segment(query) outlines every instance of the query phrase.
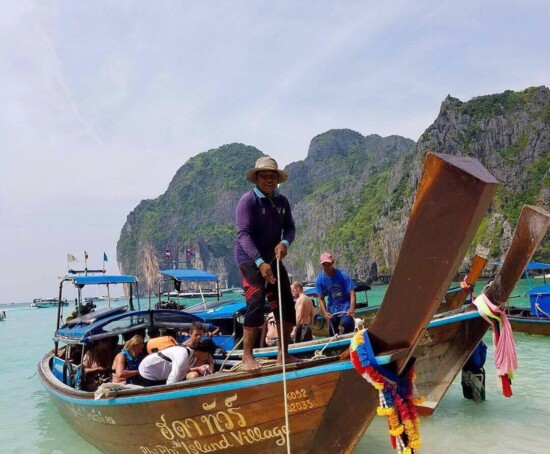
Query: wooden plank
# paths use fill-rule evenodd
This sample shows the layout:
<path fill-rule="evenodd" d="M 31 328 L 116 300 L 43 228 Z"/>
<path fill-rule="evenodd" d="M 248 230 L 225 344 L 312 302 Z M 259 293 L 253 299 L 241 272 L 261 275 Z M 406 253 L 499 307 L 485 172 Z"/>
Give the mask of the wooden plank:
<path fill-rule="evenodd" d="M 469 272 L 463 280 L 472 286 L 476 283 L 487 262 L 487 256 L 488 250 L 486 250 L 485 255 L 478 253 L 475 255 Z M 447 310 L 452 310 L 460 308 L 466 301 L 470 294 L 468 290 L 462 289 L 453 293 L 448 293 L 445 297 L 445 303 L 439 309 L 440 312 Z"/>
<path fill-rule="evenodd" d="M 381 306 L 369 330 L 375 351 L 380 352 L 395 349 L 413 347 L 437 309 L 459 267 L 497 188 L 497 181 L 476 159 L 432 153 L 428 153 L 397 263 Z"/>

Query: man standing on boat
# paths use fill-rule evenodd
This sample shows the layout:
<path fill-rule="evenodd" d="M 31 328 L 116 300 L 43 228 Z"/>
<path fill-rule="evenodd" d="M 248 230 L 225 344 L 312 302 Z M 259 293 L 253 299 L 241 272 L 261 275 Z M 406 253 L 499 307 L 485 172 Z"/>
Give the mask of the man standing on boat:
<path fill-rule="evenodd" d="M 292 216 L 289 201 L 279 193 L 278 184 L 287 180 L 287 173 L 278 169 L 278 164 L 273 158 L 267 156 L 257 159 L 255 167 L 247 170 L 246 179 L 257 186 L 242 196 L 237 205 L 236 214 L 237 236 L 234 253 L 236 262 L 243 278 L 243 285 L 247 307 L 243 327 L 243 370 L 256 370 L 262 366 L 253 358 L 253 350 L 258 330 L 264 323 L 264 307 L 266 298 L 278 322 L 279 339 L 284 338 L 285 362 L 293 362 L 297 360 L 288 355 L 288 345 L 291 332 L 296 322 L 293 299 L 290 288 L 290 281 L 286 270 L 281 261 L 287 255 L 287 251 L 295 236 L 295 225 Z M 278 364 L 282 363 L 283 353 L 279 342 Z M 282 303 L 282 329 L 279 317 L 279 299 Z M 281 294 L 279 298 L 277 278 L 280 280 Z M 281 275 L 277 276 L 277 261 Z"/>
<path fill-rule="evenodd" d="M 354 317 L 356 302 L 355 285 L 349 276 L 342 270 L 335 268 L 333 256 L 328 252 L 323 252 L 320 257 L 320 263 L 323 270 L 316 278 L 316 285 L 322 312 L 329 324 L 329 337 L 339 333 L 339 326 L 341 321 L 345 333 L 353 332 L 354 328 Z M 328 310 L 325 300 L 325 296 L 328 300 Z"/>

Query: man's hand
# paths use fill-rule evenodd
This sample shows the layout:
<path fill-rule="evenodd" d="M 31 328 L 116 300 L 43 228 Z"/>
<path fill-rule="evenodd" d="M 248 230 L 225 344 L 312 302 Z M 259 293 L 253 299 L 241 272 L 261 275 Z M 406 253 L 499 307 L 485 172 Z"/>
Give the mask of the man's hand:
<path fill-rule="evenodd" d="M 271 284 L 275 284 L 276 280 L 274 276 L 270 265 L 264 262 L 265 263 L 260 264 L 259 269 L 262 276 L 267 282 Z"/>
<path fill-rule="evenodd" d="M 275 247 L 275 255 L 276 259 L 281 260 L 287 256 L 287 248 L 285 244 L 281 242 Z"/>

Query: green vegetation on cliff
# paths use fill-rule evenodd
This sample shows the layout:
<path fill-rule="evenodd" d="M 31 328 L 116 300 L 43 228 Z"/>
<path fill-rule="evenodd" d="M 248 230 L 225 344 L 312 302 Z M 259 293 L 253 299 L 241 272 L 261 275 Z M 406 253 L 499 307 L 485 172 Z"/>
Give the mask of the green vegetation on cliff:
<path fill-rule="evenodd" d="M 281 192 L 290 199 L 297 226 L 297 235 L 285 264 L 296 279 L 310 280 L 318 270 L 317 258 L 320 251 L 330 249 L 338 258 L 338 264 L 360 279 L 376 277 L 376 272 L 391 273 L 413 199 L 424 155 L 427 151 L 474 156 L 480 160 L 501 183 L 488 217 L 483 220 L 472 247 L 479 243 L 489 247 L 492 260 L 502 258 L 506 237 L 513 229 L 523 204 L 541 204 L 548 208 L 550 187 L 550 92 L 546 87 L 537 87 L 518 92 L 507 91 L 500 94 L 478 97 L 466 102 L 447 96 L 436 120 L 424 133 L 417 143 L 399 136 L 381 137 L 377 135 L 364 136 L 348 129 L 331 130 L 313 137 L 306 159 L 286 166 L 290 181 L 281 186 Z M 136 274 L 142 279 L 152 283 L 155 266 L 162 266 L 165 248 L 169 248 L 173 261 L 185 261 L 185 247 L 190 246 L 197 252 L 192 265 L 214 272 L 231 285 L 239 285 L 240 279 L 232 255 L 235 236 L 234 213 L 237 201 L 252 186 L 245 180 L 245 173 L 263 153 L 254 147 L 238 144 L 230 144 L 196 155 L 178 169 L 166 192 L 155 199 L 142 201 L 128 216 L 117 246 L 117 256 L 122 272 Z M 550 262 L 550 244 L 544 244 L 534 258 Z"/>

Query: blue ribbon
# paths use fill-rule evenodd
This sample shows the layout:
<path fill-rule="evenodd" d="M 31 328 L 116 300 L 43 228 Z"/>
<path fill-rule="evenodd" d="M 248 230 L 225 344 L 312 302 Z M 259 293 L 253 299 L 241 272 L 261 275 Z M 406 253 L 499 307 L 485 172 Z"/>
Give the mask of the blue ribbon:
<path fill-rule="evenodd" d="M 408 373 L 412 366 L 414 365 L 415 359 L 411 358 L 401 374 L 399 375 L 391 371 L 386 369 L 377 362 L 367 330 L 365 330 L 363 334 L 364 343 L 358 345 L 357 350 L 358 357 L 363 367 L 371 366 L 386 379 L 396 383 L 398 387 L 399 394 L 404 398 L 405 391 L 407 387 L 406 381 L 404 378 Z"/>

